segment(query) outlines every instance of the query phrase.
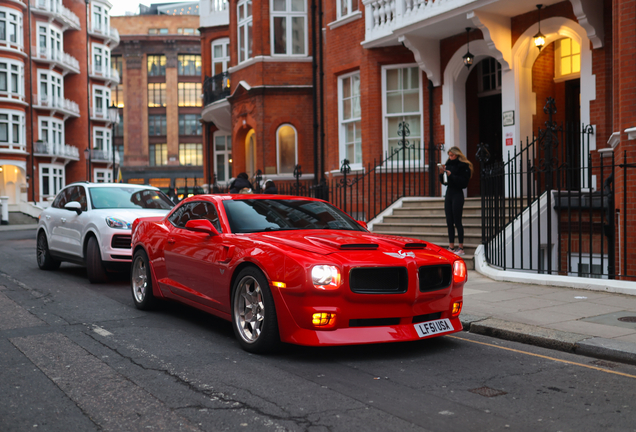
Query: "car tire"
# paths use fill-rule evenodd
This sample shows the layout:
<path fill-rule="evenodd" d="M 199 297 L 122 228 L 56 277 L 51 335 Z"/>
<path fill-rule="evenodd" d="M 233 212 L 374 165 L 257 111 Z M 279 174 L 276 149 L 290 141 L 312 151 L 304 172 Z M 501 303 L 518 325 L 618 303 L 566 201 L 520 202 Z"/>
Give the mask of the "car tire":
<path fill-rule="evenodd" d="M 89 282 L 94 284 L 103 283 L 109 280 L 102 261 L 98 241 L 93 235 L 88 240 L 86 257 L 87 273 Z"/>
<path fill-rule="evenodd" d="M 39 268 L 43 270 L 57 270 L 62 262 L 52 257 L 50 251 L 48 247 L 48 243 L 45 232 L 41 231 L 38 235 L 37 239 L 36 250 L 36 257 Z"/>
<path fill-rule="evenodd" d="M 254 267 L 247 267 L 240 272 L 235 280 L 232 292 L 232 320 L 234 332 L 242 348 L 249 352 L 262 354 L 276 351 L 280 345 L 280 341 L 275 304 L 266 278 L 260 270 Z"/>
<path fill-rule="evenodd" d="M 148 256 L 143 250 L 138 250 L 133 256 L 131 272 L 131 290 L 134 303 L 136 308 L 142 310 L 150 310 L 155 308 L 157 301 L 153 293 L 153 288 L 152 279 Z"/>

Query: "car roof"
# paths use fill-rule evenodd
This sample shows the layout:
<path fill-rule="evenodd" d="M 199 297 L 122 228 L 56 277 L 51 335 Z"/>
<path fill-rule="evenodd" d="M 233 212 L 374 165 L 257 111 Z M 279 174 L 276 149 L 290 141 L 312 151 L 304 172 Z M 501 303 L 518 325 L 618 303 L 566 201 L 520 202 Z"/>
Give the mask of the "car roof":
<path fill-rule="evenodd" d="M 160 190 L 154 186 L 146 185 L 135 184 L 123 183 L 101 183 L 93 182 L 82 181 L 78 182 L 74 182 L 66 186 L 79 185 L 84 185 L 90 187 L 114 187 L 129 188 L 131 187 L 148 189 L 155 190 Z"/>
<path fill-rule="evenodd" d="M 240 200 L 252 200 L 256 199 L 269 200 L 301 200 L 308 201 L 325 202 L 322 200 L 310 197 L 295 196 L 289 195 L 263 194 L 201 194 L 186 198 L 181 202 L 199 201 L 203 200 L 208 201 L 215 201 L 218 203 L 229 200 L 237 201 Z"/>

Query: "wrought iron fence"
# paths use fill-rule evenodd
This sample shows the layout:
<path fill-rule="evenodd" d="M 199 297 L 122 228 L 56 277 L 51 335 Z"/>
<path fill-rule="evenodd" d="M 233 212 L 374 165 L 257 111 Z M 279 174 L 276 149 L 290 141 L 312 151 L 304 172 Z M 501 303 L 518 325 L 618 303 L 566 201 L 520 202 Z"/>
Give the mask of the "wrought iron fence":
<path fill-rule="evenodd" d="M 560 127 L 553 121 L 554 101 L 550 97 L 544 111 L 550 116 L 545 129 L 539 129 L 538 136 L 527 140 L 521 151 L 508 154 L 508 161 L 487 165 L 488 147 L 481 144 L 477 155 L 482 162 L 481 183 L 482 209 L 482 236 L 487 262 L 495 267 L 540 273 L 600 278 L 633 278 L 636 274 L 633 267 L 628 267 L 627 240 L 630 227 L 627 223 L 627 187 L 628 169 L 636 166 L 627 162 L 627 152 L 623 157 L 623 164 L 617 164 L 613 152 L 590 152 L 590 136 L 594 131 L 590 126 L 582 125 L 578 131 L 570 126 Z M 617 170 L 623 171 L 619 191 L 624 202 L 622 216 L 616 206 L 616 189 Z M 618 222 L 619 217 L 623 218 L 622 231 Z"/>
<path fill-rule="evenodd" d="M 408 123 L 402 122 L 399 127 L 400 142 L 390 151 L 386 151 L 383 161 L 374 160 L 365 165 L 357 164 L 358 169 L 353 170 L 348 159 L 341 161 L 340 173 L 329 180 L 324 179 L 318 184 L 314 184 L 313 180 L 303 180 L 301 167 L 297 164 L 294 175 L 295 180 L 277 181 L 276 184 L 279 194 L 313 197 L 327 200 L 356 219 L 368 222 L 400 198 L 415 196 L 431 196 L 440 191 L 437 175 L 429 177 L 429 169 L 436 170 L 436 164 L 441 161 L 443 146 L 433 146 L 428 148 L 410 143 L 407 139 L 409 135 Z M 252 179 L 255 193 L 261 192 L 261 182 L 268 177 L 259 171 Z M 230 186 L 215 185 L 213 190 L 218 193 L 228 193 Z M 430 188 L 432 179 L 435 183 Z"/>

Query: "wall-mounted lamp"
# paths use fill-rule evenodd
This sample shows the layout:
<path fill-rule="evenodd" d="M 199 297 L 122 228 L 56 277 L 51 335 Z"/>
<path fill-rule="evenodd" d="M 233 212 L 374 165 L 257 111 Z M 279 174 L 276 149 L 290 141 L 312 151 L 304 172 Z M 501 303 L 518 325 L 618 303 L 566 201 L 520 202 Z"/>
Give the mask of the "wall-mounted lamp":
<path fill-rule="evenodd" d="M 471 28 L 466 28 L 467 36 L 467 53 L 462 57 L 463 59 L 464 65 L 469 69 L 472 65 L 474 60 L 474 56 L 470 53 L 469 48 L 469 33 L 471 30 Z"/>
<path fill-rule="evenodd" d="M 545 36 L 541 33 L 540 28 L 541 19 L 540 15 L 540 11 L 543 5 L 541 4 L 536 5 L 536 6 L 538 10 L 539 17 L 538 24 L 539 29 L 538 33 L 533 37 L 535 46 L 539 49 L 539 51 L 542 49 L 545 44 Z"/>

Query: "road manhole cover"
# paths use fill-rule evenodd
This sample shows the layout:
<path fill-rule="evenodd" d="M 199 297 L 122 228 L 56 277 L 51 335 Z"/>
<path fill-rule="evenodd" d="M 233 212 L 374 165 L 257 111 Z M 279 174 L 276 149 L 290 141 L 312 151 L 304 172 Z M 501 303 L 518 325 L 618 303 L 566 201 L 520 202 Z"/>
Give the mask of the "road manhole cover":
<path fill-rule="evenodd" d="M 625 316 L 627 317 L 622 317 L 618 318 L 618 321 L 632 323 L 636 323 L 636 316 Z"/>
<path fill-rule="evenodd" d="M 487 387 L 479 387 L 481 388 L 470 389 L 469 391 L 482 396 L 487 397 L 494 397 L 507 394 L 507 392 Z"/>

